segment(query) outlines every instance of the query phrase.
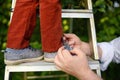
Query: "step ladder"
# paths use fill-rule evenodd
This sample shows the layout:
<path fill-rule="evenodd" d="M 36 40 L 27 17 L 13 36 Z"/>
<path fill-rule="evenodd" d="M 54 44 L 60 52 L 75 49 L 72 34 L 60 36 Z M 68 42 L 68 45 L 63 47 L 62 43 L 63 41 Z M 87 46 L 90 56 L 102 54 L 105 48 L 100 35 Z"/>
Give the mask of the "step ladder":
<path fill-rule="evenodd" d="M 85 0 L 87 1 L 88 9 L 63 9 L 62 12 L 62 18 L 85 18 L 89 19 L 90 23 L 90 27 L 88 33 L 89 31 L 89 40 L 91 44 L 92 49 L 94 53 L 93 60 L 91 60 L 89 61 L 89 65 L 92 70 L 95 70 L 98 75 L 101 76 L 99 61 L 97 46 L 96 38 L 95 25 L 94 21 L 94 17 L 92 9 L 92 1 L 90 0 Z M 39 62 L 24 63 L 17 65 L 6 65 L 5 68 L 5 73 L 4 80 L 9 80 L 10 72 L 25 72 L 25 76 L 26 74 L 25 80 L 29 79 L 29 76 L 26 75 L 27 72 L 37 72 L 52 71 L 61 71 L 57 69 L 56 68 L 54 63 L 49 63 L 42 61 L 37 61 Z M 14 9 L 13 11 L 16 1 L 17 0 L 12 0 L 12 10 L 10 19 L 11 21 L 13 13 Z M 66 74 L 63 76 L 67 77 L 66 80 L 69 80 L 69 76 L 70 75 Z"/>

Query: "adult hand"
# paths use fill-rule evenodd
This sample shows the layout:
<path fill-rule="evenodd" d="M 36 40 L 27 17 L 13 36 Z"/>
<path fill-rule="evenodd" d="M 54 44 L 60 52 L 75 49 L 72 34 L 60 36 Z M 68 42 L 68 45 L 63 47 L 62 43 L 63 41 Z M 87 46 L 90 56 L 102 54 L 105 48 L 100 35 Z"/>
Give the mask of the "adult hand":
<path fill-rule="evenodd" d="M 88 61 L 86 56 L 85 53 L 83 53 L 80 49 L 76 48 L 72 48 L 74 49 L 69 52 L 68 50 L 64 49 L 64 47 L 61 47 L 58 51 L 58 53 L 56 57 L 55 58 L 55 63 L 58 69 L 59 69 L 66 72 L 67 73 L 72 75 L 78 78 L 86 74 L 90 69 L 88 65 Z M 76 54 L 74 56 L 70 54 Z"/>
<path fill-rule="evenodd" d="M 54 62 L 55 62 L 57 68 L 69 74 L 74 76 L 80 80 L 101 80 L 101 78 L 94 73 L 90 68 L 88 64 L 87 56 L 86 56 L 84 52 L 83 52 L 78 48 L 72 48 L 74 49 L 69 52 L 68 50 L 64 49 L 64 47 L 61 47 L 58 51 L 58 53 L 55 58 Z M 75 55 L 72 55 L 73 54 Z"/>
<path fill-rule="evenodd" d="M 64 40 L 66 40 L 70 46 L 74 48 L 74 47 L 77 48 L 81 49 L 86 55 L 91 56 L 92 54 L 92 53 L 89 43 L 82 41 L 81 41 L 79 37 L 78 37 L 74 34 L 64 34 Z"/>

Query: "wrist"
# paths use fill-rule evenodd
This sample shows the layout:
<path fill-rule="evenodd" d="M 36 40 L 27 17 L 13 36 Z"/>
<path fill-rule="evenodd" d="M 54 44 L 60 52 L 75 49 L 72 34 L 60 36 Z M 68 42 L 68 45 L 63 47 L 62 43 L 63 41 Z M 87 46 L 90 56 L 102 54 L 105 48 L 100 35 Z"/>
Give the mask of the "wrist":
<path fill-rule="evenodd" d="M 80 80 L 89 80 L 89 76 L 87 76 L 91 74 L 91 69 L 89 67 L 88 69 L 84 69 L 84 71 L 79 72 L 78 70 L 78 75 L 76 77 Z"/>
<path fill-rule="evenodd" d="M 89 68 L 87 72 L 86 70 L 86 73 L 80 77 L 79 76 L 79 80 L 102 80 L 99 76 L 90 69 Z"/>

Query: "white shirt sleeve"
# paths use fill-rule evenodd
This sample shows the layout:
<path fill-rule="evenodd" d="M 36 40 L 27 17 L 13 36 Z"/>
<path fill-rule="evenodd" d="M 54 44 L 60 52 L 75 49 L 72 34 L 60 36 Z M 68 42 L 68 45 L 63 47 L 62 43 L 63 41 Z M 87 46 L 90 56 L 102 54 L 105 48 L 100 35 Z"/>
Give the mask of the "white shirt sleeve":
<path fill-rule="evenodd" d="M 116 63 L 120 63 L 120 37 L 117 38 L 109 42 L 104 42 L 98 43 L 98 45 L 102 50 L 102 56 L 100 60 L 101 61 L 100 66 L 102 71 L 106 70 L 111 61 L 112 61 Z"/>

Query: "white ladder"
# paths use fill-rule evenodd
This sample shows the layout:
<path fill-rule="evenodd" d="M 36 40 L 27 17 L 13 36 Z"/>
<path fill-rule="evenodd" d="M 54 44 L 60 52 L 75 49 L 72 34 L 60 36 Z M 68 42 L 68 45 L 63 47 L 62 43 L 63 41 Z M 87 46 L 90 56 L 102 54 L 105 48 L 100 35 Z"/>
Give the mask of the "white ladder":
<path fill-rule="evenodd" d="M 89 65 L 92 70 L 96 70 L 96 72 L 100 77 L 101 75 L 99 61 L 97 60 L 99 60 L 97 47 L 96 36 L 95 28 L 94 19 L 92 8 L 92 4 L 91 0 L 87 0 L 88 9 L 83 10 L 79 9 L 75 10 L 77 9 L 73 10 L 75 9 L 63 9 L 62 12 L 62 18 L 88 18 L 90 21 L 89 36 L 89 40 L 91 43 L 92 49 L 93 47 L 94 56 L 94 60 L 90 61 L 89 60 Z M 9 65 L 5 66 L 5 73 L 4 80 L 9 80 L 10 72 L 37 72 L 52 71 L 60 71 L 58 70 L 57 70 L 54 63 L 49 63 L 42 61 L 37 61 L 39 62 L 24 63 L 17 65 L 11 65 L 11 66 Z M 16 1 L 16 0 L 12 0 L 12 9 L 13 11 Z M 69 80 L 68 76 L 67 74 L 63 76 L 67 77 L 67 80 Z M 12 18 L 12 14 L 14 13 L 11 13 L 11 17 L 10 19 Z"/>

